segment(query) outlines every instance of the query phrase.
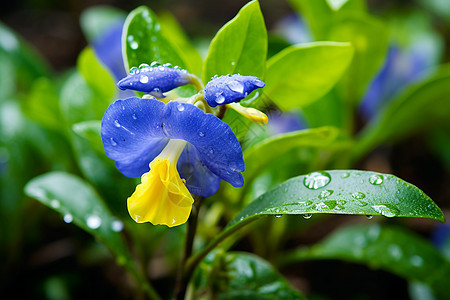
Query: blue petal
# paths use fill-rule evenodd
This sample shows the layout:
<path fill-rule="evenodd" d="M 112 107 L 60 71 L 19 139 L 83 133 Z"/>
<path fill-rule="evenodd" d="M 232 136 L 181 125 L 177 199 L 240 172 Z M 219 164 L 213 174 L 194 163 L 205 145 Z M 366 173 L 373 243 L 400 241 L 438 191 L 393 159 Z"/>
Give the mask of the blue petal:
<path fill-rule="evenodd" d="M 138 177 L 149 170 L 149 164 L 163 149 L 169 140 L 164 133 L 161 127 L 161 117 L 164 107 L 164 103 L 155 99 L 143 99 L 136 97 L 123 100 L 119 100 L 110 105 L 103 117 L 101 125 L 101 136 L 104 146 L 106 155 L 115 161 L 117 167 L 126 177 Z"/>
<path fill-rule="evenodd" d="M 199 154 L 195 147 L 191 144 L 188 143 L 181 155 L 178 161 L 177 168 L 181 178 L 185 179 L 187 188 L 192 194 L 200 196 L 207 197 L 214 195 L 220 187 L 220 178 L 209 170 L 200 159 Z"/>
<path fill-rule="evenodd" d="M 140 69 L 135 68 L 129 75 L 118 82 L 118 87 L 123 90 L 128 89 L 149 93 L 150 93 L 159 98 L 165 97 L 161 94 L 164 93 L 180 86 L 185 85 L 190 83 L 189 74 L 186 70 L 164 66 L 163 65 L 152 67 L 146 65 Z"/>
<path fill-rule="evenodd" d="M 117 80 L 122 78 L 127 75 L 123 62 L 122 55 L 122 43 L 121 39 L 124 20 L 121 19 L 116 21 L 113 25 L 108 26 L 108 30 L 106 30 L 96 37 L 93 42 L 93 46 L 96 54 L 102 62 L 113 74 Z"/>
<path fill-rule="evenodd" d="M 174 139 L 182 139 L 192 144 L 196 148 L 199 153 L 200 160 L 205 164 L 207 168 L 222 179 L 227 181 L 235 187 L 239 187 L 243 185 L 243 178 L 241 172 L 243 172 L 245 167 L 242 155 L 242 149 L 236 137 L 229 126 L 214 115 L 206 113 L 193 105 L 174 101 L 166 104 L 163 114 L 163 129 L 167 137 Z"/>
<path fill-rule="evenodd" d="M 213 107 L 233 102 L 237 102 L 243 99 L 250 93 L 255 89 L 264 87 L 265 83 L 256 77 L 254 76 L 245 76 L 236 74 L 234 75 L 228 75 L 214 78 L 209 82 L 207 84 L 204 90 L 204 98 L 212 108 Z"/>

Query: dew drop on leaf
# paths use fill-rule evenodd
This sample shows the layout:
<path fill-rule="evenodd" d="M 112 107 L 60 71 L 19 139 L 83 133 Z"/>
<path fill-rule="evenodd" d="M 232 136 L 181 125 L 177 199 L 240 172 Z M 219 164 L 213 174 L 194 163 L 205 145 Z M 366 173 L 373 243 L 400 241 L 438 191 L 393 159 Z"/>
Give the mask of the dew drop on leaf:
<path fill-rule="evenodd" d="M 396 217 L 400 212 L 395 206 L 387 204 L 382 204 L 380 205 L 373 205 L 372 208 L 378 213 L 386 217 Z"/>
<path fill-rule="evenodd" d="M 380 185 L 382 184 L 384 179 L 383 175 L 379 174 L 376 174 L 372 175 L 369 179 L 370 184 L 375 185 Z"/>
<path fill-rule="evenodd" d="M 55 200 L 51 200 L 50 204 L 52 208 L 55 208 L 56 209 L 60 207 L 60 202 L 58 200 L 54 199 Z"/>
<path fill-rule="evenodd" d="M 113 222 L 112 220 L 111 227 L 112 231 L 117 232 L 119 232 L 123 230 L 124 226 L 123 222 L 122 222 L 119 220 L 114 220 Z"/>
<path fill-rule="evenodd" d="M 65 214 L 63 217 L 64 222 L 67 223 L 71 223 L 73 220 L 73 216 L 70 214 Z"/>
<path fill-rule="evenodd" d="M 373 218 L 373 215 L 366 215 L 366 217 L 369 221 L 370 220 Z"/>
<path fill-rule="evenodd" d="M 319 198 L 322 199 L 329 197 L 332 193 L 333 194 L 334 191 L 332 190 L 324 190 L 319 194 Z"/>
<path fill-rule="evenodd" d="M 86 223 L 89 228 L 92 229 L 96 229 L 100 227 L 102 222 L 102 221 L 100 217 L 96 215 L 91 215 L 86 219 Z"/>
<path fill-rule="evenodd" d="M 354 192 L 353 194 L 352 192 L 352 197 L 355 199 L 359 199 L 357 200 L 365 198 L 366 195 L 364 193 L 360 192 Z"/>
<path fill-rule="evenodd" d="M 275 214 L 275 218 L 281 218 L 283 216 L 280 214 L 276 215 Z"/>
<path fill-rule="evenodd" d="M 304 214 L 303 217 L 305 219 L 310 219 L 312 216 L 312 214 Z"/>
<path fill-rule="evenodd" d="M 304 184 L 307 188 L 316 190 L 324 187 L 329 184 L 331 180 L 331 176 L 326 172 L 315 172 L 308 174 L 304 179 Z"/>

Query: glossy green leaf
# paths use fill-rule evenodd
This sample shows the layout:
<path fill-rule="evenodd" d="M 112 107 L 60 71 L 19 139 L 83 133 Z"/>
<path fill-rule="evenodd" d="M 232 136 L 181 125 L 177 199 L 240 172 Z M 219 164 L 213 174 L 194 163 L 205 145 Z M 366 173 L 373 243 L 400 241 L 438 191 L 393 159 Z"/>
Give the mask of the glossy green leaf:
<path fill-rule="evenodd" d="M 211 299 L 245 299 L 249 300 L 290 299 L 306 299 L 297 291 L 292 288 L 284 277 L 281 276 L 268 262 L 253 254 L 241 252 L 232 252 L 226 253 L 219 251 L 210 254 L 201 264 L 197 273 L 197 284 L 200 285 L 199 294 L 203 294 L 209 291 Z"/>
<path fill-rule="evenodd" d="M 345 99 L 353 103 L 359 102 L 365 93 L 368 85 L 379 70 L 384 62 L 387 51 L 389 36 L 389 31 L 386 25 L 381 21 L 366 14 L 351 13 L 342 15 L 334 21 L 327 37 L 330 40 L 341 42 L 349 42 L 353 45 L 355 52 L 351 65 L 350 65 L 342 82 L 342 88 Z"/>
<path fill-rule="evenodd" d="M 234 74 L 239 73 L 243 75 L 251 75 L 256 76 L 262 79 L 264 77 L 267 52 L 267 33 L 262 13 L 258 1 L 254 0 L 245 5 L 239 12 L 236 17 L 223 26 L 218 32 L 212 41 L 210 47 L 207 57 L 204 63 L 203 74 L 203 81 L 208 82 L 212 76 L 219 75 Z"/>
<path fill-rule="evenodd" d="M 192 73 L 197 75 L 201 74 L 202 63 L 202 59 L 196 48 L 192 45 L 187 36 L 178 22 L 173 15 L 168 12 L 164 12 L 159 14 L 159 20 L 162 27 L 163 35 L 178 49 L 178 53 L 180 54 L 187 65 L 187 69 Z"/>
<path fill-rule="evenodd" d="M 309 248 L 301 248 L 280 258 L 280 262 L 289 264 L 295 261 L 318 259 L 338 259 L 365 264 L 374 269 L 381 269 L 391 272 L 407 279 L 428 284 L 440 298 L 448 294 L 448 278 L 450 278 L 450 263 L 427 241 L 412 233 L 400 228 L 374 224 L 372 225 L 355 225 L 342 228 L 333 233 L 323 241 Z"/>
<path fill-rule="evenodd" d="M 320 128 L 316 128 L 296 131 L 273 136 L 259 143 L 244 151 L 244 160 L 246 164 L 245 172 L 243 173 L 246 183 L 252 180 L 262 170 L 275 159 L 282 156 L 290 151 L 294 149 L 301 149 L 307 147 L 334 149 L 350 146 L 350 141 L 343 138 L 339 130 L 333 127 L 322 127 Z"/>
<path fill-rule="evenodd" d="M 447 100 L 450 93 L 450 65 L 445 65 L 434 75 L 410 87 L 402 93 L 385 107 L 360 135 L 361 139 L 355 150 L 355 156 L 360 157 L 375 146 L 388 141 L 391 142 L 406 137 L 419 131 L 422 131 L 431 127 L 450 123 L 448 112 L 450 111 L 450 101 Z"/>
<path fill-rule="evenodd" d="M 123 223 L 112 215 L 102 200 L 91 186 L 80 178 L 68 173 L 62 172 L 51 172 L 32 179 L 25 187 L 25 192 L 28 196 L 36 199 L 45 205 L 59 212 L 63 217 L 64 222 L 69 223 L 73 223 L 94 236 L 108 247 L 116 256 L 118 264 L 124 265 L 138 280 L 145 290 L 150 294 L 155 293 L 142 276 L 137 270 L 134 264 L 133 259 L 120 232 L 123 228 Z"/>
<path fill-rule="evenodd" d="M 160 25 L 155 14 L 148 7 L 140 6 L 131 12 L 126 19 L 124 26 L 123 42 L 124 56 L 124 61 L 126 69 L 133 67 L 137 67 L 143 63 L 150 64 L 154 61 L 161 63 L 170 63 L 175 66 L 186 68 L 186 65 L 182 58 L 175 48 L 164 36 Z"/>
<path fill-rule="evenodd" d="M 73 131 L 79 136 L 84 138 L 89 141 L 94 149 L 99 151 L 104 154 L 104 148 L 101 139 L 100 133 L 101 125 L 101 121 L 94 120 L 92 121 L 87 121 L 79 123 L 74 124 L 72 127 Z"/>
<path fill-rule="evenodd" d="M 104 32 L 110 26 L 121 21 L 125 20 L 126 15 L 125 12 L 111 6 L 103 5 L 96 6 L 90 7 L 83 11 L 80 17 L 80 24 L 84 34 L 90 42 L 91 41 Z"/>
<path fill-rule="evenodd" d="M 95 94 L 104 99 L 111 101 L 117 88 L 113 79 L 110 74 L 104 66 L 100 64 L 96 57 L 92 48 L 86 47 L 80 54 L 78 58 L 77 66 L 78 70 L 82 75 Z"/>
<path fill-rule="evenodd" d="M 269 59 L 267 69 L 266 80 L 266 86 L 263 91 L 266 96 L 270 99 L 280 108 L 285 111 L 294 108 L 303 107 L 323 96 L 335 85 L 342 76 L 349 65 L 353 56 L 353 49 L 351 45 L 347 43 L 323 42 L 317 42 L 317 43 L 303 44 L 292 46 L 286 49 Z"/>

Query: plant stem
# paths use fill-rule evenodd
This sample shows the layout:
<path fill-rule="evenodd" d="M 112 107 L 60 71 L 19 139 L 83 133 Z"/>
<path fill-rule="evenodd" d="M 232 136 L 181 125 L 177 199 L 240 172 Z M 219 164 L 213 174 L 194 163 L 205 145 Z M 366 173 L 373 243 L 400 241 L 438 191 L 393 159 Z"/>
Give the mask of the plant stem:
<path fill-rule="evenodd" d="M 192 275 L 193 271 L 189 272 L 185 272 L 188 259 L 191 257 L 193 249 L 193 245 L 197 227 L 198 219 L 198 213 L 204 197 L 198 197 L 194 203 L 194 205 L 191 214 L 187 223 L 187 228 L 186 237 L 182 259 L 180 267 L 178 273 L 177 277 L 177 281 L 175 291 L 175 300 L 184 300 L 188 284 Z"/>

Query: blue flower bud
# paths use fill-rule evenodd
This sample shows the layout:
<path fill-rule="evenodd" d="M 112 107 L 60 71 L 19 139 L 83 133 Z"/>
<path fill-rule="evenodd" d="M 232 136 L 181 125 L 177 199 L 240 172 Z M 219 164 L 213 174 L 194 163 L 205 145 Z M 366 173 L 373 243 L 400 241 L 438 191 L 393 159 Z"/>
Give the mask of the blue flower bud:
<path fill-rule="evenodd" d="M 123 90 L 128 89 L 148 93 L 158 98 L 164 98 L 163 93 L 184 85 L 191 83 L 190 77 L 191 75 L 185 70 L 177 67 L 173 68 L 168 65 L 157 65 L 156 63 L 152 63 L 152 65 L 142 64 L 138 68 L 134 67 L 130 69 L 130 74 L 118 82 L 118 87 Z"/>
<path fill-rule="evenodd" d="M 211 107 L 227 104 L 233 102 L 238 102 L 246 97 L 250 93 L 255 89 L 264 87 L 265 83 L 256 77 L 254 76 L 245 76 L 237 74 L 233 75 L 227 75 L 218 77 L 214 77 L 206 86 L 204 90 L 204 97 L 205 99 Z"/>

